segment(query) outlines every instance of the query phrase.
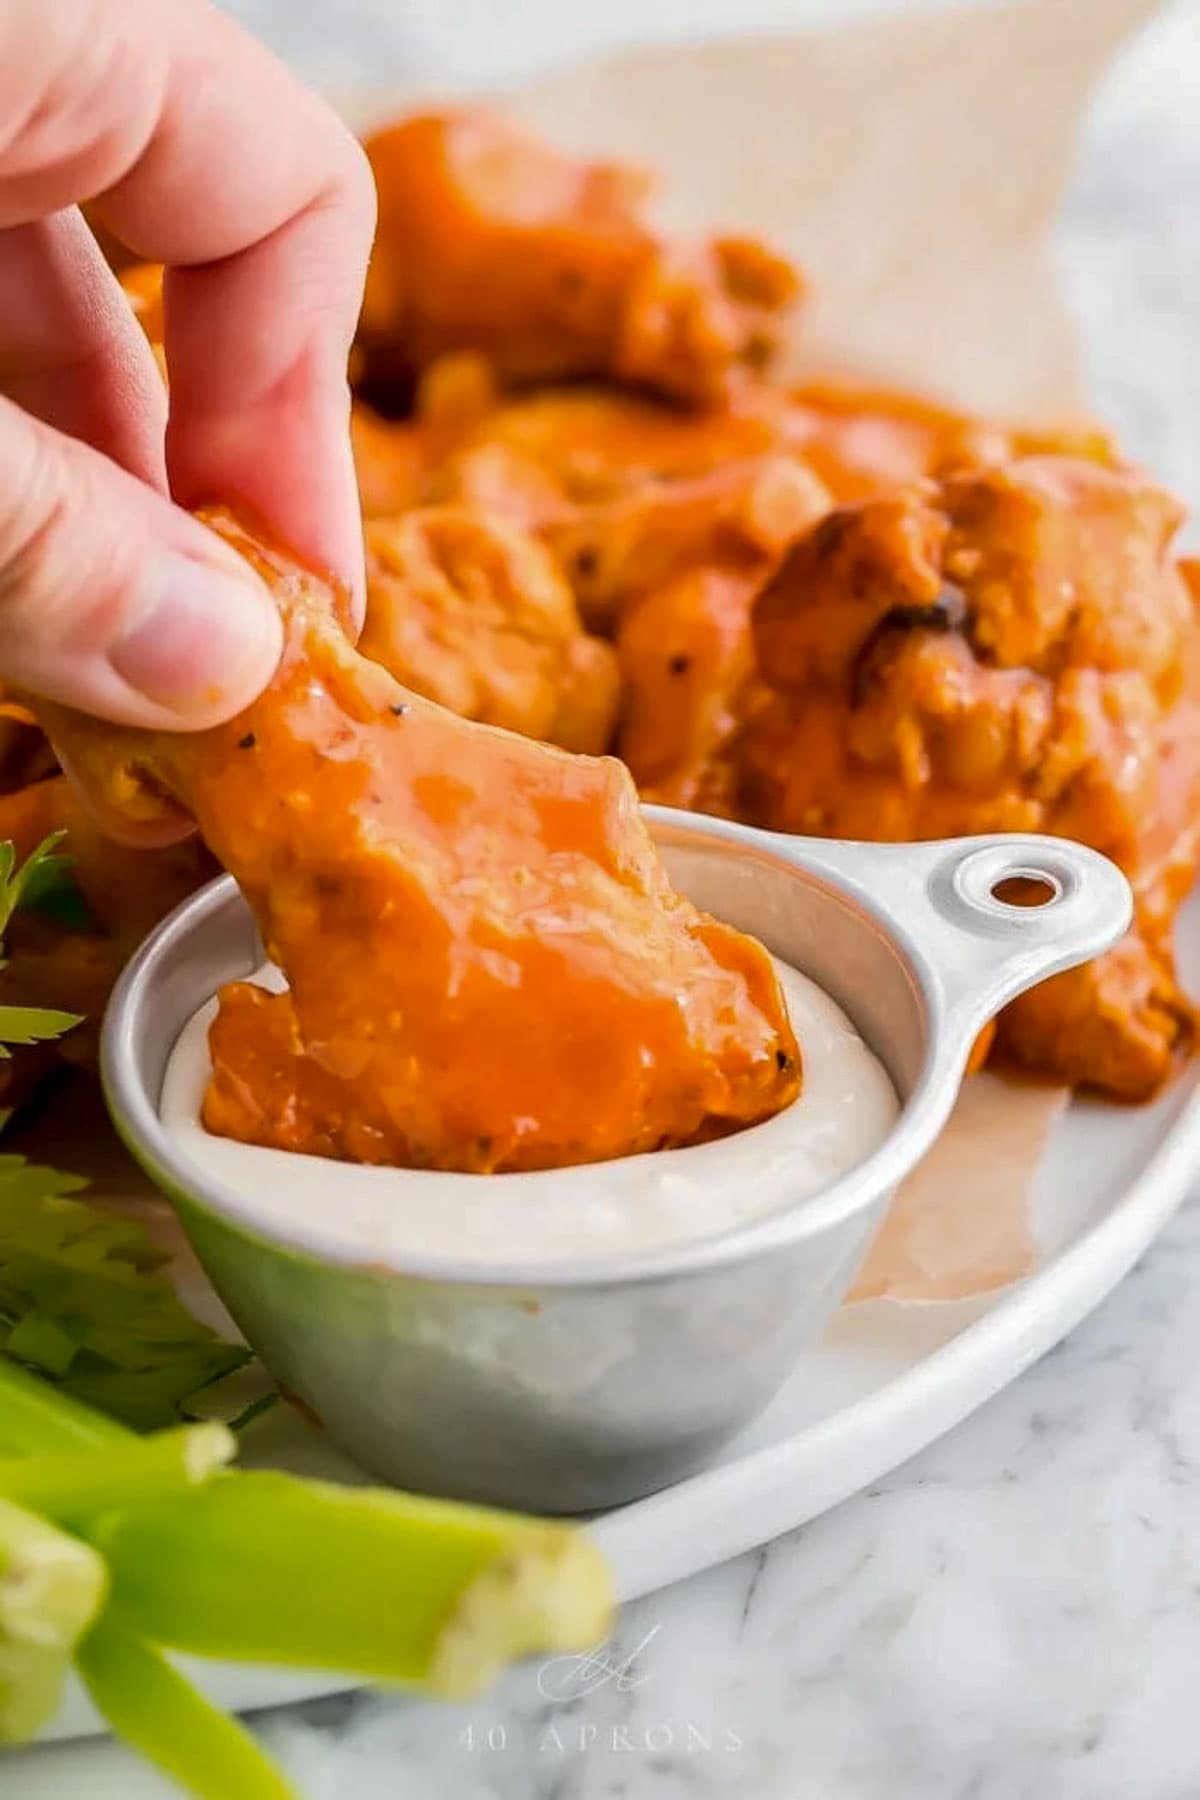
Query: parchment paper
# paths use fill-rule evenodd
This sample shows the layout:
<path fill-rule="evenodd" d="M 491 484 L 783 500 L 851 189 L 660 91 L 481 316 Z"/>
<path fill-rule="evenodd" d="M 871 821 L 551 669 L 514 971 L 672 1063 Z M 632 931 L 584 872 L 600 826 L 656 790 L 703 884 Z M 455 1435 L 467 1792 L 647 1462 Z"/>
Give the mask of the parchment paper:
<path fill-rule="evenodd" d="M 1152 9 L 1151 0 L 1019 0 L 1014 4 L 927 15 L 913 12 L 832 32 L 636 51 L 545 78 L 503 101 L 507 109 L 563 146 L 644 161 L 662 171 L 662 220 L 675 226 L 762 232 L 798 258 L 816 291 L 798 332 L 793 364 L 891 378 L 967 406 L 1025 418 L 1078 413 L 1082 406 L 1074 341 L 1054 289 L 1045 242 L 1088 91 L 1119 38 Z M 1036 1253 L 1027 1222 L 1027 1188 L 1062 1096 L 1042 1090 L 1007 1087 L 989 1077 L 970 1083 L 949 1129 L 926 1166 L 902 1189 L 854 1295 L 929 1300 L 985 1290 L 1025 1273 Z M 146 1196 L 148 1186 L 79 1100 L 24 1135 L 27 1146 L 59 1163 L 96 1167 L 105 1196 Z M 345 109 L 360 126 L 388 115 L 389 100 L 376 97 Z"/>
<path fill-rule="evenodd" d="M 541 80 L 512 99 L 516 116 L 566 146 L 641 160 L 662 172 L 661 216 L 672 225 L 700 229 L 714 224 L 766 234 L 810 270 L 817 291 L 796 342 L 797 365 L 846 366 L 894 378 L 969 406 L 1022 416 L 1073 412 L 1081 406 L 1076 345 L 1056 293 L 1047 252 L 1048 228 L 1063 189 L 1088 91 L 1121 37 L 1154 9 L 1153 0 L 1020 0 L 1010 4 L 925 14 L 910 7 L 893 17 L 830 32 L 637 51 Z"/>
<path fill-rule="evenodd" d="M 1029 1217 L 1031 1180 L 1068 1096 L 1061 1089 L 1025 1086 L 986 1072 L 967 1079 L 951 1120 L 922 1164 L 899 1189 L 846 1303 L 876 1299 L 917 1302 L 957 1300 L 1006 1285 L 1026 1274 L 1036 1262 L 1037 1248 Z"/>

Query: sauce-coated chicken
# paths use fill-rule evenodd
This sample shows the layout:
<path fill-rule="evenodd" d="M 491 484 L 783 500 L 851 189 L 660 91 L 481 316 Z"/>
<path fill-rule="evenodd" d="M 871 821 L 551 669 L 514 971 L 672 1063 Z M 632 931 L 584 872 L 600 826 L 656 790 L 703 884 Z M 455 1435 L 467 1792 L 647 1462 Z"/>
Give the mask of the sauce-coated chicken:
<path fill-rule="evenodd" d="M 609 748 L 616 722 L 619 695 L 616 657 L 611 646 L 584 632 L 570 587 L 547 548 L 519 527 L 478 508 L 447 506 L 413 510 L 394 519 L 375 519 L 366 525 L 368 604 L 359 649 L 415 691 L 459 714 L 583 753 L 600 754 Z"/>
<path fill-rule="evenodd" d="M 1130 1099 L 1145 1098 L 1168 1077 L 1175 1052 L 1191 1033 L 1192 1013 L 1175 979 L 1170 946 L 1172 916 L 1200 858 L 1200 638 L 1193 603 L 1168 548 L 1181 514 L 1175 502 L 1134 471 L 1114 471 L 1080 459 L 1043 457 L 968 472 L 835 510 L 794 546 L 755 605 L 754 629 L 762 697 L 733 751 L 735 803 L 745 817 L 786 832 L 898 840 L 1006 830 L 1045 831 L 1084 841 L 1112 856 L 1131 876 L 1137 895 L 1137 925 L 1114 953 L 1041 986 L 1010 1007 L 999 1022 L 998 1052 L 1028 1069 Z"/>
<path fill-rule="evenodd" d="M 204 1108 L 209 1129 L 253 1142 L 351 1160 L 476 1171 L 551 1167 L 681 1144 L 772 1115 L 799 1092 L 800 1062 L 770 959 L 756 943 L 703 915 L 672 889 L 643 824 L 629 776 L 617 761 L 576 757 L 455 716 L 415 696 L 349 646 L 326 584 L 222 515 L 215 522 L 271 583 L 286 624 L 285 656 L 269 689 L 231 725 L 191 736 L 126 731 L 49 708 L 50 728 L 100 805 L 145 820 L 172 803 L 187 806 L 219 860 L 237 877 L 291 992 L 276 996 L 243 981 L 225 988 L 211 1035 L 214 1071 Z"/>
<path fill-rule="evenodd" d="M 379 190 L 379 221 L 359 332 L 369 386 L 404 384 L 444 353 L 471 348 L 486 354 L 507 383 L 597 377 L 642 386 L 690 404 L 720 395 L 738 369 L 767 363 L 799 291 L 799 278 L 784 260 L 752 240 L 731 237 L 681 245 L 657 237 L 642 215 L 650 183 L 641 169 L 570 159 L 483 110 L 466 110 L 413 117 L 370 138 L 366 146 Z"/>

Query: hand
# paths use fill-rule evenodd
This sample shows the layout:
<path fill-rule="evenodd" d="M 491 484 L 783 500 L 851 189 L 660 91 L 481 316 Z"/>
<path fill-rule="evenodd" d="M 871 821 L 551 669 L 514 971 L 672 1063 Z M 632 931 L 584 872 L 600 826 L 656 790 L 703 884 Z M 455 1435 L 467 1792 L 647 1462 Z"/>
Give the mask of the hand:
<path fill-rule="evenodd" d="M 347 430 L 346 358 L 357 316 L 374 217 L 373 185 L 362 152 L 333 114 L 228 19 L 199 0 L 6 0 L 0 11 L 0 679 L 122 723 L 185 730 L 211 725 L 242 709 L 269 680 L 282 647 L 277 609 L 245 563 L 182 509 L 212 498 L 245 505 L 292 548 L 341 579 L 361 605 L 361 534 Z M 82 200 L 135 254 L 165 263 L 170 412 L 153 356 L 75 204 Z"/>

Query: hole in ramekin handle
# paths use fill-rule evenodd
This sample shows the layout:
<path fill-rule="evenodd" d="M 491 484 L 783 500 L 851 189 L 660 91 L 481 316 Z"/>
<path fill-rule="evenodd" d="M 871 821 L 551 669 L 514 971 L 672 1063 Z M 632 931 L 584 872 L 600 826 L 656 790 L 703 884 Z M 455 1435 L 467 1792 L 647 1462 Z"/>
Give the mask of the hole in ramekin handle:
<path fill-rule="evenodd" d="M 942 915 L 964 929 L 990 936 L 1018 934 L 1025 940 L 1035 938 L 1053 942 L 1091 931 L 1123 930 L 1128 922 L 1130 898 L 1127 880 L 1109 859 L 1086 847 L 1055 838 L 1015 834 L 952 841 L 930 871 L 929 891 Z M 1037 893 L 1016 900 L 1004 890 L 1011 886 Z"/>
<path fill-rule="evenodd" d="M 1055 973 L 1089 960 L 1111 946 L 1129 928 L 1133 898 L 1126 878 L 1108 858 L 1087 847 L 1057 838 L 1014 834 L 948 843 L 928 870 L 926 893 L 934 915 L 924 928 L 913 919 L 914 936 L 941 977 L 950 1007 L 992 1012 L 1024 990 Z M 1018 884 L 1019 900 L 1004 891 L 1011 884 Z M 1030 887 L 1039 890 L 1032 905 Z"/>
<path fill-rule="evenodd" d="M 1061 889 L 1053 876 L 1020 868 L 992 883 L 990 894 L 992 899 L 1004 905 L 1022 908 L 1034 908 L 1052 904 L 1061 896 Z"/>

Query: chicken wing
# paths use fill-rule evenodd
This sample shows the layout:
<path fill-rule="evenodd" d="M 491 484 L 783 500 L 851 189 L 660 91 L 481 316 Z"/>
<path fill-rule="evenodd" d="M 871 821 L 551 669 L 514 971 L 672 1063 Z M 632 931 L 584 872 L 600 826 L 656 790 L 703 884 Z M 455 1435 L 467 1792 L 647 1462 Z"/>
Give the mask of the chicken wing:
<path fill-rule="evenodd" d="M 96 930 L 115 946 L 117 968 L 125 961 L 149 931 L 184 898 L 217 872 L 215 863 L 195 836 L 165 847 L 144 850 L 119 843 L 104 834 L 83 803 L 77 789 L 58 772 L 0 797 L 0 841 L 12 840 L 17 858 L 24 859 L 49 835 L 63 832 L 62 853 L 70 858 L 70 874 Z"/>
<path fill-rule="evenodd" d="M 804 461 L 840 502 L 860 499 L 915 478 L 1037 454 L 1076 455 L 1114 467 L 1118 454 L 1106 434 L 1090 425 L 1012 426 L 955 410 L 919 394 L 846 382 L 810 381 L 792 387 L 746 375 L 704 408 L 684 410 L 651 397 L 603 385 L 543 386 L 520 394 L 504 394 L 485 358 L 468 354 L 442 358 L 423 373 L 417 391 L 413 419 L 395 427 L 398 442 L 416 430 L 431 470 L 457 455 L 500 450 L 539 470 L 566 499 L 580 503 L 610 499 L 649 479 L 692 477 L 774 451 Z"/>
<path fill-rule="evenodd" d="M 1070 458 L 1040 457 L 956 475 L 833 511 L 793 547 L 755 605 L 756 663 L 766 696 L 732 751 L 737 805 L 758 823 L 792 832 L 878 839 L 934 838 L 984 830 L 1041 830 L 1085 841 L 1115 858 L 1136 885 L 1137 921 L 1128 939 L 1106 958 L 1036 989 L 1002 1015 L 997 1053 L 1031 1070 L 1133 1100 L 1148 1096 L 1168 1077 L 1174 1053 L 1190 1034 L 1193 1014 L 1174 975 L 1170 946 L 1172 915 L 1200 857 L 1200 639 L 1191 599 L 1168 550 L 1181 510 L 1139 474 Z"/>
<path fill-rule="evenodd" d="M 354 402 L 351 418 L 351 436 L 363 518 L 388 517 L 417 506 L 463 502 L 535 530 L 567 511 L 568 485 L 557 471 L 509 442 L 503 428 L 492 429 L 504 416 L 485 364 L 475 357 L 446 357 L 437 362 L 420 384 L 413 418 L 401 420 L 382 419 L 361 402 Z M 481 394 L 475 376 L 486 383 Z"/>
<path fill-rule="evenodd" d="M 478 1171 L 531 1168 L 598 1160 L 688 1141 L 772 1115 L 799 1091 L 799 1056 L 769 959 L 758 945 L 701 914 L 672 889 L 642 822 L 629 774 L 615 760 L 580 758 L 459 718 L 417 697 L 349 646 L 326 583 L 221 515 L 215 521 L 271 584 L 286 622 L 285 656 L 268 691 L 229 726 L 187 737 L 123 730 L 50 708 L 52 731 L 101 805 L 145 822 L 174 801 L 188 806 L 217 857 L 236 875 L 291 990 L 276 996 L 243 981 L 224 988 L 211 1036 L 214 1071 L 204 1108 L 209 1129 L 246 1140 L 353 1160 Z"/>
<path fill-rule="evenodd" d="M 649 181 L 640 169 L 571 160 L 481 109 L 411 117 L 367 140 L 379 197 L 379 227 L 367 281 L 359 338 L 366 360 L 366 388 L 401 388 L 441 354 L 468 348 L 486 353 L 506 383 L 601 377 L 648 388 L 689 404 L 720 394 L 738 369 L 767 363 L 800 287 L 791 265 L 754 241 L 732 238 L 678 246 L 656 237 L 642 217 Z"/>
<path fill-rule="evenodd" d="M 700 563 L 681 571 L 631 605 L 621 624 L 616 641 L 622 680 L 621 724 L 618 749 L 646 800 L 731 816 L 734 810 L 723 752 L 740 724 L 754 664 L 749 615 L 761 578 L 745 568 Z"/>
<path fill-rule="evenodd" d="M 359 649 L 419 693 L 461 715 L 577 751 L 598 754 L 608 748 L 616 722 L 618 691 L 616 659 L 611 647 L 583 631 L 571 591 L 548 550 L 521 529 L 475 508 L 451 506 L 416 510 L 393 520 L 374 520 L 366 526 L 368 607 Z"/>
<path fill-rule="evenodd" d="M 858 500 L 922 476 L 942 476 L 959 469 L 986 466 L 1029 455 L 1046 454 L 1077 456 L 1113 467 L 1118 459 L 1114 446 L 1103 431 L 1086 425 L 1033 428 L 1007 425 L 955 410 L 923 396 L 894 388 L 873 388 L 846 382 L 808 382 L 790 389 L 789 436 L 806 460 L 839 502 Z"/>
<path fill-rule="evenodd" d="M 715 812 L 730 811 L 730 796 L 722 783 L 723 751 L 749 703 L 754 661 L 750 618 L 753 599 L 787 544 L 829 509 L 829 494 L 805 468 L 784 458 L 766 457 L 687 482 L 665 483 L 592 512 L 584 525 L 559 541 L 595 609 L 601 599 L 617 611 L 616 646 L 621 678 L 621 726 L 618 747 L 645 798 Z M 580 558 L 594 545 L 594 563 L 584 577 Z"/>
<path fill-rule="evenodd" d="M 694 477 L 773 451 L 799 446 L 813 431 L 809 413 L 795 414 L 786 390 L 758 380 L 742 380 L 717 403 L 691 411 L 610 385 L 545 386 L 510 396 L 500 391 L 479 358 L 453 357 L 431 366 L 418 387 L 415 416 L 430 445 L 432 461 L 453 453 L 498 447 L 534 466 L 555 483 L 564 498 L 577 503 L 608 500 L 647 480 Z"/>
<path fill-rule="evenodd" d="M 430 451 L 419 428 L 408 421 L 384 421 L 363 404 L 355 403 L 351 411 L 350 434 L 363 518 L 392 515 L 422 503 L 426 491 Z"/>

